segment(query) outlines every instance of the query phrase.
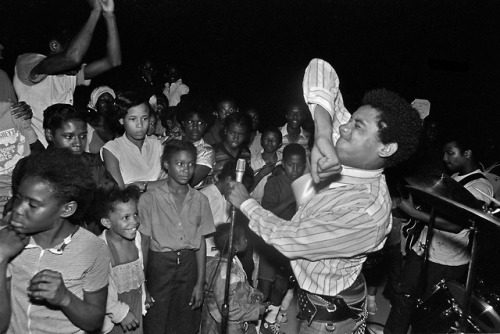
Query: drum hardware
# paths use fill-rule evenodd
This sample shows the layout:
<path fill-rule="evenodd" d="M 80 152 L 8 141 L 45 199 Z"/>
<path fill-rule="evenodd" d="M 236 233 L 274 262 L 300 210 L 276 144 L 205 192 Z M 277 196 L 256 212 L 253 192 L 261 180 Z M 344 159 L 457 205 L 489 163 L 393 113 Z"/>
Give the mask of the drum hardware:
<path fill-rule="evenodd" d="M 475 287 L 473 294 L 483 301 L 491 306 L 498 313 L 500 313 L 500 288 L 496 285 L 490 282 L 486 282 L 483 278 L 476 277 Z"/>
<path fill-rule="evenodd" d="M 410 193 L 432 208 L 424 254 L 423 269 L 421 273 L 425 272 L 427 265 L 429 248 L 432 236 L 436 214 L 438 212 L 464 228 L 470 229 L 472 246 L 465 291 L 462 296 L 460 305 L 456 307 L 451 307 L 448 312 L 449 314 L 454 313 L 459 316 L 459 325 L 456 329 L 456 332 L 464 333 L 468 330 L 473 329 L 476 327 L 470 317 L 471 309 L 472 292 L 474 288 L 474 284 L 476 265 L 476 260 L 478 248 L 477 236 L 482 225 L 493 225 L 500 228 L 500 220 L 488 213 L 480 211 L 481 205 L 472 194 L 454 180 L 443 175 L 437 180 L 430 177 L 422 179 L 406 178 L 409 183 L 414 185 L 407 186 Z M 495 331 L 500 331 L 500 321 L 495 326 Z"/>
<path fill-rule="evenodd" d="M 466 332 L 475 333 L 498 332 L 500 327 L 500 315 L 492 309 L 490 305 L 475 296 L 472 296 L 471 303 L 471 312 L 467 316 L 463 304 L 466 291 L 462 284 L 452 281 L 448 281 L 442 280 L 434 286 L 431 293 L 418 301 L 417 307 L 412 322 L 412 332 L 421 333 L 453 333 L 462 332 L 461 323 L 465 316 L 466 321 L 465 328 Z"/>

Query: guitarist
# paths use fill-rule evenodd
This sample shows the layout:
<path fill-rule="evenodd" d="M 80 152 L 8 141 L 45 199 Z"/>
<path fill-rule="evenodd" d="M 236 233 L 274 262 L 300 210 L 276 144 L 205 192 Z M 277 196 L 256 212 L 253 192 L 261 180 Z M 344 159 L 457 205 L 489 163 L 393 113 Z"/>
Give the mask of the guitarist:
<path fill-rule="evenodd" d="M 426 272 L 424 294 L 428 294 L 434 285 L 443 279 L 464 282 L 466 277 L 470 255 L 468 244 L 469 238 L 469 230 L 436 216 L 434 233 L 430 245 L 428 266 Z M 410 325 L 410 319 L 418 296 L 419 281 L 423 258 L 425 240 L 427 235 L 427 227 L 424 227 L 417 242 L 407 256 L 401 277 L 397 295 L 393 300 L 392 308 L 385 326 L 384 333 L 407 333 Z M 460 183 L 480 201 L 490 204 L 490 200 L 479 192 L 479 190 L 493 197 L 493 188 L 491 184 L 485 177 L 473 152 L 478 152 L 471 139 L 458 135 L 445 143 L 443 151 L 443 160 L 447 169 L 452 173 L 451 177 Z M 430 214 L 415 208 L 411 197 L 401 200 L 399 208 L 411 217 L 425 223 L 429 222 Z"/>

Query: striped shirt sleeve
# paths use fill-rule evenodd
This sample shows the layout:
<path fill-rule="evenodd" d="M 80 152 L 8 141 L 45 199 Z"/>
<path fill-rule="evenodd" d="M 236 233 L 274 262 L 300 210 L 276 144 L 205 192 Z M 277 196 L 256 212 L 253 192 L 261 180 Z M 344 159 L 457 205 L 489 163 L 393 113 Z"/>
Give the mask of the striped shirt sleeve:
<path fill-rule="evenodd" d="M 303 92 L 305 100 L 313 117 L 315 105 L 319 105 L 328 111 L 333 121 L 333 135 L 334 143 L 339 138 L 339 126 L 348 122 L 351 116 L 345 107 L 341 93 L 339 88 L 340 82 L 337 74 L 331 65 L 327 62 L 316 58 L 311 60 L 305 72 L 303 83 Z"/>
<path fill-rule="evenodd" d="M 368 213 L 366 209 L 369 205 L 370 198 L 363 193 L 351 194 L 347 204 L 339 208 L 333 208 L 332 194 L 325 196 L 314 196 L 314 203 L 308 203 L 309 211 L 301 217 L 296 216 L 290 221 L 283 220 L 263 208 L 252 198 L 242 203 L 241 210 L 250 220 L 249 227 L 267 243 L 273 246 L 284 255 L 290 259 L 305 259 L 311 261 L 315 261 L 334 258 L 346 258 L 362 254 L 374 250 L 374 247 L 385 234 L 385 228 L 377 224 L 373 216 Z"/>

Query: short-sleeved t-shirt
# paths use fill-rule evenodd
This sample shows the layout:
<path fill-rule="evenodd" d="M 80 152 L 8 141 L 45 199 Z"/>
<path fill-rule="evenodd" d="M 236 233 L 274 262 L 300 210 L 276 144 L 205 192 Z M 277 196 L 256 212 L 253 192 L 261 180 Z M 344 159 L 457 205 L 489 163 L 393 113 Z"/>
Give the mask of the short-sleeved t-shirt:
<path fill-rule="evenodd" d="M 429 260 L 435 263 L 452 266 L 466 265 L 470 260 L 470 251 L 468 247 L 470 230 L 465 229 L 457 233 L 453 233 L 435 229 L 433 233 L 431 244 L 429 248 Z M 493 188 L 489 181 L 485 178 L 479 178 L 465 184 L 464 187 L 477 199 L 486 203 L 490 203 L 490 199 L 483 195 L 480 191 L 492 197 L 493 195 Z M 418 242 L 413 246 L 413 250 L 420 255 L 424 253 L 423 246 L 425 244 L 427 233 L 427 226 L 425 226 L 420 235 Z M 452 178 L 458 182 L 473 174 L 482 173 L 479 169 L 467 174 L 460 176 L 457 174 L 452 175 Z"/>
<path fill-rule="evenodd" d="M 212 169 L 214 165 L 215 161 L 215 155 L 214 150 L 211 145 L 207 144 L 203 139 L 200 139 L 200 140 L 194 143 L 193 143 L 197 150 L 197 157 L 196 164 L 206 166 Z"/>
<path fill-rule="evenodd" d="M 84 291 L 89 292 L 97 291 L 107 286 L 108 282 L 110 263 L 110 255 L 107 245 L 95 235 L 80 227 L 73 235 L 65 239 L 63 243 L 53 248 L 44 250 L 31 239 L 27 247 L 9 263 L 7 276 L 11 278 L 11 294 L 12 312 L 10 328 L 7 333 L 11 334 L 18 333 L 84 333 L 84 331 L 75 326 L 62 311 L 56 308 L 50 308 L 43 304 L 32 303 L 26 290 L 32 277 L 41 270 L 49 269 L 61 273 L 65 284 L 69 291 L 82 300 Z"/>
<path fill-rule="evenodd" d="M 37 136 L 31 127 L 30 122 L 20 119 L 14 118 L 11 113 L 11 107 L 17 100 L 12 84 L 6 73 L 0 69 L 0 213 L 3 212 L 3 207 L 12 195 L 12 173 L 18 161 L 30 154 L 30 149 L 29 144 L 33 143 L 37 140 Z"/>
<path fill-rule="evenodd" d="M 221 193 L 215 184 L 212 184 L 206 187 L 205 187 L 200 190 L 201 193 L 206 196 L 209 202 L 215 226 L 217 226 L 221 224 L 230 222 L 231 210 L 231 206 L 230 204 Z M 206 239 L 207 251 L 206 256 L 214 256 L 219 254 L 218 250 L 212 250 L 215 246 L 214 238 L 211 236 Z"/>
<path fill-rule="evenodd" d="M 41 74 L 34 78 L 30 77 L 31 71 L 42 61 L 47 57 L 43 55 L 34 53 L 27 53 L 19 56 L 15 66 L 15 73 L 13 82 L 15 90 L 20 101 L 24 101 L 31 106 L 33 113 L 32 123 L 35 131 L 39 139 L 46 148 L 49 145 L 45 138 L 43 126 L 43 113 L 46 108 L 57 103 L 73 104 L 73 95 L 77 85 L 88 85 L 90 80 L 84 80 L 84 64 L 76 75 L 65 75 L 67 74 L 51 75 Z"/>
<path fill-rule="evenodd" d="M 210 170 L 206 178 L 200 181 L 195 187 L 195 189 L 201 189 L 206 186 L 207 182 L 206 180 L 209 179 L 210 181 L 213 171 L 213 167 L 215 163 L 215 154 L 214 150 L 211 145 L 207 144 L 202 138 L 198 141 L 193 143 L 197 151 L 196 164 L 210 168 Z"/>

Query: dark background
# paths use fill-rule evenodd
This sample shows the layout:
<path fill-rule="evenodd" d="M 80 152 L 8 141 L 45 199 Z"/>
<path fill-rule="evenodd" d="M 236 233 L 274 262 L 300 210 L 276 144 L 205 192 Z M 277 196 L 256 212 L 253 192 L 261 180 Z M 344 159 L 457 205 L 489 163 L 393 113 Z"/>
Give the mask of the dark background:
<path fill-rule="evenodd" d="M 422 97 L 431 101 L 431 114 L 447 127 L 462 127 L 464 131 L 473 131 L 484 140 L 498 140 L 499 126 L 500 69 L 498 63 L 500 56 L 500 0 L 469 1 L 459 0 L 427 1 L 405 0 L 311 0 L 305 1 L 279 0 L 115 0 L 116 12 L 122 45 L 124 66 L 94 81 L 94 85 L 104 82 L 119 85 L 143 57 L 154 57 L 157 61 L 178 63 L 183 69 L 183 81 L 195 92 L 201 92 L 211 97 L 223 94 L 235 95 L 243 106 L 258 106 L 270 121 L 277 121 L 284 104 L 300 96 L 303 71 L 312 57 L 320 57 L 330 62 L 338 72 L 345 101 L 349 110 L 355 110 L 364 92 L 373 88 L 384 87 L 396 91 L 409 100 Z M 89 13 L 87 2 L 81 0 L 0 0 L 0 39 L 6 47 L 7 58 L 2 66 L 12 73 L 13 64 L 18 54 L 29 51 L 45 51 L 47 43 L 44 34 L 52 25 L 64 18 L 76 29 L 82 25 Z M 103 56 L 106 37 L 104 24 L 100 21 L 86 61 Z"/>

